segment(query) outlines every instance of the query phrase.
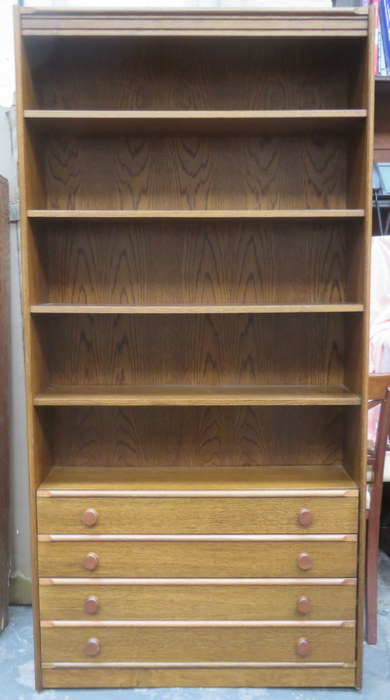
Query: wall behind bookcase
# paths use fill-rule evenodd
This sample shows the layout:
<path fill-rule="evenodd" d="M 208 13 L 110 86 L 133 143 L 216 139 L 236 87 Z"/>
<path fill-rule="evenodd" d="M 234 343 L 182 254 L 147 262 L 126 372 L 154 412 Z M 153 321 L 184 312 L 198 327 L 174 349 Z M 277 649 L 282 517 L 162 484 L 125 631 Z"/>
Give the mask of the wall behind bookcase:
<path fill-rule="evenodd" d="M 31 586 L 28 506 L 26 417 L 25 398 L 22 313 L 21 302 L 20 251 L 19 241 L 17 169 L 15 107 L 7 108 L 0 106 L 0 174 L 8 179 L 10 188 L 10 333 L 10 396 L 9 401 L 11 496 L 11 551 L 12 561 L 10 602 L 30 603 L 31 598 Z"/>

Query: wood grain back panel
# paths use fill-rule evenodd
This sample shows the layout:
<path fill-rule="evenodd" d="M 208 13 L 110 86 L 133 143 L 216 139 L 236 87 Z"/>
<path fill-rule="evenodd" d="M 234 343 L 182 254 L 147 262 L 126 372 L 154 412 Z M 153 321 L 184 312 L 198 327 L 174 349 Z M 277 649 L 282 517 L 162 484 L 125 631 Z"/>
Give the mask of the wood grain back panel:
<path fill-rule="evenodd" d="M 33 76 L 37 103 L 43 109 L 232 109 L 311 109 L 346 108 L 350 106 L 350 94 L 356 81 L 356 66 L 360 59 L 363 43 L 358 39 L 349 42 L 350 61 L 345 61 L 344 40 L 331 39 L 326 41 L 311 38 L 287 39 L 277 43 L 270 36 L 262 39 L 222 38 L 174 39 L 133 37 L 131 41 L 118 37 L 114 38 L 36 38 L 30 37 L 26 41 Z"/>
<path fill-rule="evenodd" d="M 344 336 L 344 320 L 342 314 L 314 314 L 268 314 L 264 315 L 234 314 L 146 316 L 69 315 L 35 318 L 38 342 L 49 368 L 50 382 L 56 385 L 175 385 L 333 385 L 344 384 L 343 356 Z"/>
<path fill-rule="evenodd" d="M 43 178 L 46 191 L 46 208 L 53 209 L 216 210 L 300 209 L 345 208 L 347 204 L 346 193 L 350 139 L 341 135 L 314 134 L 309 136 L 200 136 L 195 133 L 187 136 L 136 137 L 48 136 L 42 139 L 45 166 Z"/>
<path fill-rule="evenodd" d="M 328 406 L 296 407 L 157 407 L 72 407 L 40 408 L 37 412 L 51 450 L 53 464 L 75 466 L 129 466 L 136 467 L 159 466 L 198 466 L 207 468 L 212 466 L 305 465 L 310 466 L 340 464 L 343 459 L 342 440 L 343 412 L 354 410 Z"/>
<path fill-rule="evenodd" d="M 302 303 L 360 301 L 361 294 L 350 272 L 350 259 L 354 257 L 357 235 L 356 224 L 344 222 L 288 222 L 224 221 L 170 221 L 129 222 L 111 221 L 53 221 L 49 223 L 35 222 L 34 237 L 39 254 L 40 276 L 47 284 L 35 296 L 35 302 L 83 304 L 159 304 Z"/>

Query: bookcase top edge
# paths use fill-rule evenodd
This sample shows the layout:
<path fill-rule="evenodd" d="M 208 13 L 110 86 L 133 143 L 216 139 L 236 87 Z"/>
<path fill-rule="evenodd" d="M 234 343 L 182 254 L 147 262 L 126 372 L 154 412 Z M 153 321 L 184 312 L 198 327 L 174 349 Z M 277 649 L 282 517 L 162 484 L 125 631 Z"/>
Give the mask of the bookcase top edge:
<path fill-rule="evenodd" d="M 200 35 L 255 36 L 265 34 L 285 36 L 297 35 L 354 36 L 366 36 L 368 32 L 369 8 L 335 8 L 324 10 L 226 10 L 222 9 L 204 10 L 116 10 L 69 10 L 19 7 L 15 10 L 20 19 L 22 35 L 53 35 L 57 36 L 82 35 L 170 35 Z"/>
<path fill-rule="evenodd" d="M 211 8 L 195 8 L 181 9 L 170 7 L 162 9 L 156 8 L 152 9 L 142 8 L 117 8 L 112 9 L 108 6 L 104 8 L 95 8 L 37 7 L 15 5 L 14 9 L 21 15 L 64 16 L 98 15 L 129 16 L 181 16 L 185 17 L 192 16 L 255 16 L 282 16 L 305 15 L 316 16 L 345 15 L 349 17 L 356 15 L 369 15 L 370 7 L 338 7 L 314 9 L 304 8 L 282 8 L 276 9 L 271 7 L 258 9 L 254 8 L 223 8 L 219 7 Z"/>

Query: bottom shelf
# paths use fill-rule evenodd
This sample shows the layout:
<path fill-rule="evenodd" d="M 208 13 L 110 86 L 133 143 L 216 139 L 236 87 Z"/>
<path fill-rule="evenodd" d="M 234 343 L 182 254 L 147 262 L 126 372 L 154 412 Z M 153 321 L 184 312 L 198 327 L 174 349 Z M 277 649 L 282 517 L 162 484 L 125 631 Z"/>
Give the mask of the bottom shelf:
<path fill-rule="evenodd" d="M 351 491 L 351 495 L 357 495 L 357 486 L 342 465 L 320 466 L 204 467 L 185 466 L 181 467 L 90 467 L 54 466 L 38 490 L 38 496 L 63 495 L 63 491 L 94 491 L 103 492 L 111 491 L 125 495 L 138 495 L 142 492 L 164 493 L 170 495 L 178 492 L 218 492 L 218 496 L 224 492 L 235 493 L 252 492 L 252 494 L 271 491 L 288 492 L 295 489 L 316 490 L 344 490 Z"/>

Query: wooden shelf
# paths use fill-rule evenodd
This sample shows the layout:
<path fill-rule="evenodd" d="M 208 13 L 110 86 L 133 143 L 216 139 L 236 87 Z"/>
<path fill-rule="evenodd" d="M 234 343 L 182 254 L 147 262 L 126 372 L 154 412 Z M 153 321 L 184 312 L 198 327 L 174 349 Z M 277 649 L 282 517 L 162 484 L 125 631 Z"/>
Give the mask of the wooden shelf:
<path fill-rule="evenodd" d="M 306 209 L 286 210 L 79 210 L 29 209 L 27 214 L 30 219 L 336 219 L 350 219 L 363 218 L 365 214 L 365 209 L 330 209 L 310 210 Z"/>
<path fill-rule="evenodd" d="M 110 386 L 101 385 L 97 386 L 81 385 L 64 386 L 51 385 L 33 399 L 34 406 L 121 406 L 125 405 L 152 406 L 230 405 L 234 406 L 243 405 L 271 406 L 286 405 L 361 405 L 361 398 L 342 385 L 334 386 L 279 385 L 247 386 Z"/>
<path fill-rule="evenodd" d="M 363 304 L 355 303 L 319 303 L 297 304 L 285 304 L 281 303 L 273 304 L 198 304 L 142 305 L 108 304 L 104 305 L 92 304 L 70 304 L 47 303 L 32 305 L 30 309 L 31 313 L 36 314 L 167 314 L 236 314 L 255 313 L 259 314 L 290 313 L 354 313 L 363 311 Z"/>
<path fill-rule="evenodd" d="M 349 132 L 354 126 L 366 118 L 368 110 L 360 109 L 349 110 L 282 110 L 236 111 L 223 110 L 215 111 L 198 110 L 182 111 L 173 110 L 121 111 L 99 110 L 25 110 L 24 115 L 28 123 L 41 132 L 49 134 L 144 134 L 172 134 L 176 133 L 223 134 L 300 134 L 315 131 L 325 131 L 329 133 Z"/>
<path fill-rule="evenodd" d="M 222 467 L 195 467 L 187 465 L 179 467 L 83 467 L 57 466 L 52 469 L 39 488 L 38 496 L 49 496 L 51 491 L 119 491 L 128 493 L 144 491 L 161 491 L 165 492 L 178 491 L 231 491 L 235 492 L 264 490 L 269 489 L 287 492 L 291 489 L 356 489 L 356 485 L 343 466 L 339 465 L 309 466 L 258 466 L 244 467 L 240 466 Z"/>

